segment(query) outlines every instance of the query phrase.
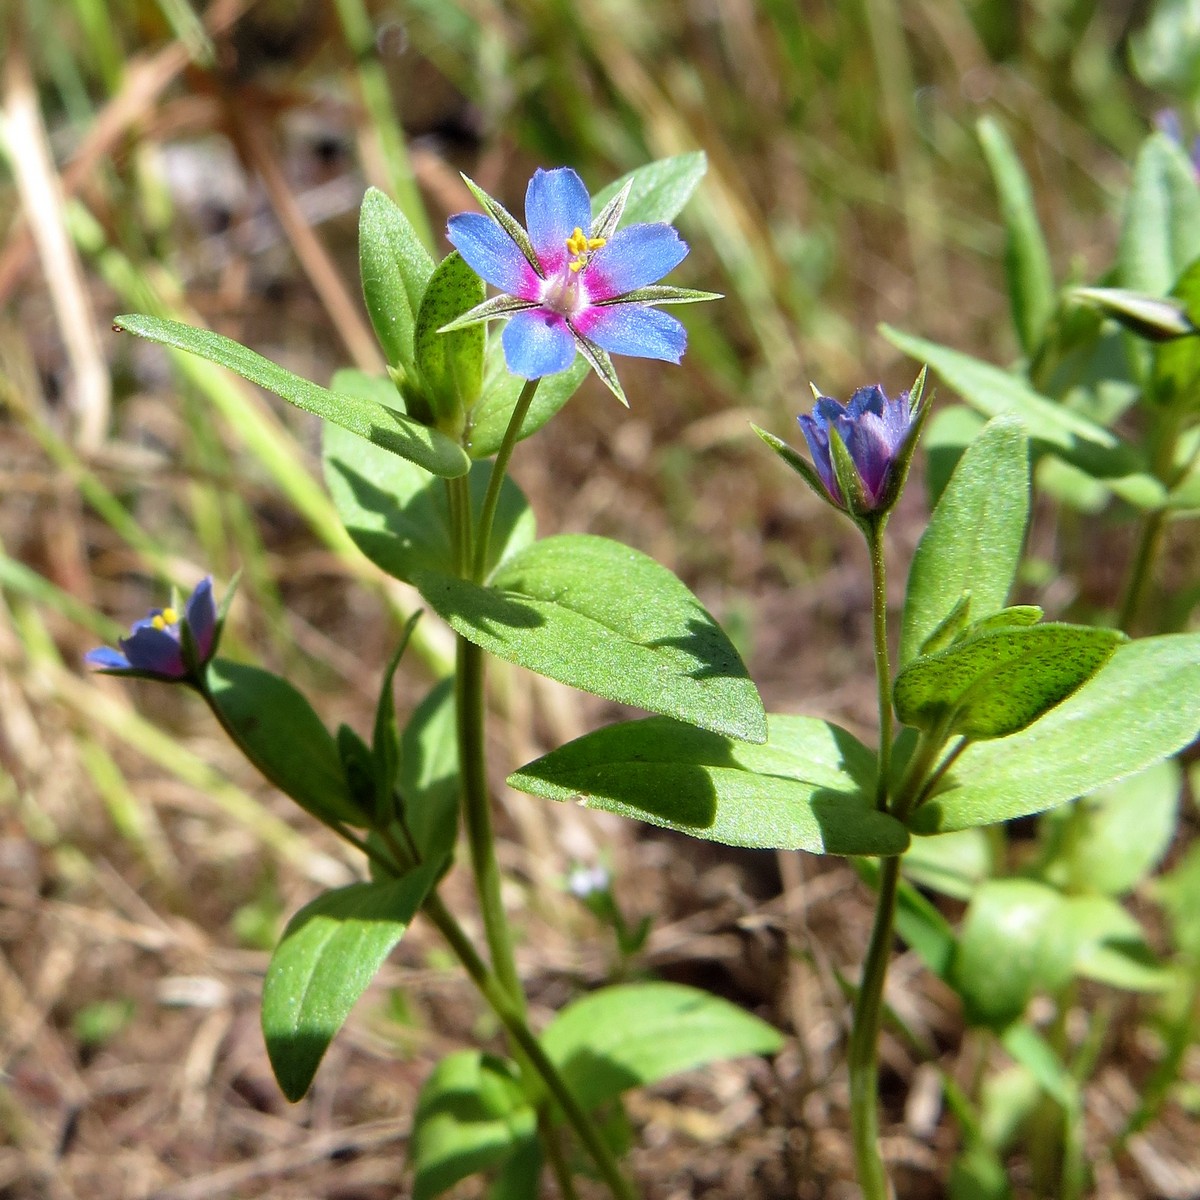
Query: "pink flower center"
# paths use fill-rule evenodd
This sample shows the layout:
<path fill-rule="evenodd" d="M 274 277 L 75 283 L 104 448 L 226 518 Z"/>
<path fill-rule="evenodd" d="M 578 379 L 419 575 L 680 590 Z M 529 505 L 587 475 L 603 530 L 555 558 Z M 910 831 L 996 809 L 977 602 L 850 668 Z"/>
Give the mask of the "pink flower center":
<path fill-rule="evenodd" d="M 593 252 L 606 244 L 606 239 L 586 236 L 580 227 L 576 227 L 571 236 L 564 240 L 570 257 L 557 272 L 543 280 L 540 299 L 542 306 L 564 317 L 574 316 L 589 306 L 589 298 L 583 278 L 584 270 Z"/>

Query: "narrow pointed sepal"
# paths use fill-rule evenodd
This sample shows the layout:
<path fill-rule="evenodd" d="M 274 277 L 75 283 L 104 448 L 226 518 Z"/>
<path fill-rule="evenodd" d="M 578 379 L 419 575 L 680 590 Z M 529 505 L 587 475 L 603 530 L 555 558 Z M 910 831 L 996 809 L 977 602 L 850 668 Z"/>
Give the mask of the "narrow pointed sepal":
<path fill-rule="evenodd" d="M 857 521 L 878 516 L 878 509 L 871 505 L 857 467 L 846 445 L 836 427 L 830 423 L 828 430 L 829 447 L 832 471 L 843 497 L 845 510 Z"/>
<path fill-rule="evenodd" d="M 776 453 L 782 461 L 798 474 L 815 494 L 826 503 L 840 512 L 845 510 L 830 495 L 813 465 L 791 446 L 774 435 L 751 423 L 751 427 L 764 443 Z"/>
<path fill-rule="evenodd" d="M 624 392 L 608 352 L 592 341 L 575 331 L 575 338 L 578 348 L 595 372 L 623 405 L 628 409 L 629 403 Z"/>
<path fill-rule="evenodd" d="M 591 237 L 596 238 L 610 239 L 616 230 L 624 211 L 633 183 L 632 178 L 608 203 L 595 218 L 592 224 Z"/>
<path fill-rule="evenodd" d="M 695 289 L 681 288 L 668 285 L 657 284 L 637 289 L 606 301 L 597 301 L 597 307 L 603 307 L 614 304 L 635 303 L 691 303 L 722 299 L 724 295 Z"/>
<path fill-rule="evenodd" d="M 880 511 L 886 512 L 896 505 L 906 483 L 920 435 L 932 405 L 932 396 L 925 398 L 927 368 L 923 365 L 909 393 L 911 424 L 894 460 L 885 490 L 878 505 Z"/>
<path fill-rule="evenodd" d="M 514 313 L 538 307 L 538 303 L 507 295 L 500 295 L 484 301 L 438 329 L 438 333 L 446 333 L 494 319 L 512 316 Z"/>
<path fill-rule="evenodd" d="M 466 175 L 461 174 L 463 181 L 486 212 L 499 224 L 518 247 L 539 278 L 544 278 L 544 272 L 530 239 L 524 228 L 516 220 L 500 203 L 485 192 Z"/>

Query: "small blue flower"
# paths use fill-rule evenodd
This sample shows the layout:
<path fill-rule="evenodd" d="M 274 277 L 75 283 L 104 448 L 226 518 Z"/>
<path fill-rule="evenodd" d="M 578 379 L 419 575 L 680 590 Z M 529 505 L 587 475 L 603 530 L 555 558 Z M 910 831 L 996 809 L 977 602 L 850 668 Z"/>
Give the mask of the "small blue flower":
<path fill-rule="evenodd" d="M 920 424 L 918 406 L 910 404 L 910 392 L 903 392 L 890 401 L 879 384 L 857 389 L 846 406 L 828 397 L 817 395 L 812 415 L 800 415 L 798 420 L 810 450 L 817 473 L 830 500 L 839 507 L 849 508 L 838 480 L 831 455 L 830 430 L 834 430 L 848 451 L 862 489 L 861 511 L 875 512 L 893 501 L 902 480 L 894 480 L 896 463 L 901 460 L 907 466 L 907 454 Z"/>
<path fill-rule="evenodd" d="M 679 322 L 651 305 L 719 298 L 713 294 L 657 284 L 689 251 L 672 226 L 664 223 L 640 223 L 617 229 L 631 186 L 627 185 L 593 220 L 589 194 L 579 175 L 569 168 L 536 171 L 525 195 L 528 232 L 498 203 L 469 180 L 465 180 L 487 213 L 462 213 L 449 218 L 447 238 L 474 271 L 504 294 L 477 306 L 445 327 L 446 331 L 501 317 L 510 318 L 502 336 L 506 362 L 511 373 L 531 380 L 569 369 L 578 349 L 621 401 L 626 402 L 608 354 L 612 353 L 679 362 L 686 346 L 686 332 Z"/>
<path fill-rule="evenodd" d="M 182 616 L 175 608 L 154 609 L 143 619 L 134 624 L 128 637 L 119 639 L 120 651 L 103 646 L 85 654 L 85 662 L 104 673 L 129 674 L 166 681 L 190 680 L 209 661 L 216 648 L 218 615 L 213 593 L 211 575 L 202 579 L 186 602 Z M 194 653 L 194 660 L 190 662 L 184 635 L 185 627 Z"/>

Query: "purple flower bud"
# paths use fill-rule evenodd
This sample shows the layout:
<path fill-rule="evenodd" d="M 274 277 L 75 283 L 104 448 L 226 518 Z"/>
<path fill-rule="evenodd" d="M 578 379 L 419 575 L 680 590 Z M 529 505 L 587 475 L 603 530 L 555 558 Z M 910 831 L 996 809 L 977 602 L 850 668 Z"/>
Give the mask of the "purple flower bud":
<path fill-rule="evenodd" d="M 891 487 L 895 464 L 904 454 L 919 424 L 916 409 L 910 406 L 910 393 L 904 392 L 889 400 L 879 384 L 857 389 L 846 406 L 828 397 L 818 396 L 811 415 L 800 415 L 798 420 L 812 455 L 817 473 L 830 499 L 839 507 L 848 507 L 837 479 L 831 455 L 829 430 L 834 428 L 847 449 L 862 487 L 865 512 L 876 511 L 894 499 Z"/>
<path fill-rule="evenodd" d="M 147 617 L 134 623 L 128 637 L 119 639 L 120 650 L 101 647 L 86 653 L 85 662 L 105 673 L 127 673 L 171 682 L 188 680 L 209 661 L 216 649 L 217 611 L 213 593 L 211 576 L 206 576 L 197 586 L 187 601 L 182 615 L 172 608 L 151 610 Z M 189 662 L 184 643 L 185 627 L 194 649 L 194 662 Z"/>

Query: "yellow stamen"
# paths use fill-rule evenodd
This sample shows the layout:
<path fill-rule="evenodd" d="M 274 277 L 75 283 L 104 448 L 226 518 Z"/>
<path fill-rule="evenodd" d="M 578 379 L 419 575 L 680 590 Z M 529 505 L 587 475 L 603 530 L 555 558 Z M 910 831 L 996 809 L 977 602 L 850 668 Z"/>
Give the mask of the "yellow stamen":
<path fill-rule="evenodd" d="M 151 622 L 154 628 L 161 631 L 166 629 L 168 625 L 176 624 L 179 620 L 179 614 L 172 608 L 166 608 L 159 614 L 154 616 Z"/>
<path fill-rule="evenodd" d="M 571 271 L 576 274 L 586 265 L 590 253 L 606 245 L 606 238 L 590 237 L 585 235 L 580 227 L 576 227 L 571 236 L 567 238 L 565 243 L 568 250 L 574 257 L 568 264 Z"/>

